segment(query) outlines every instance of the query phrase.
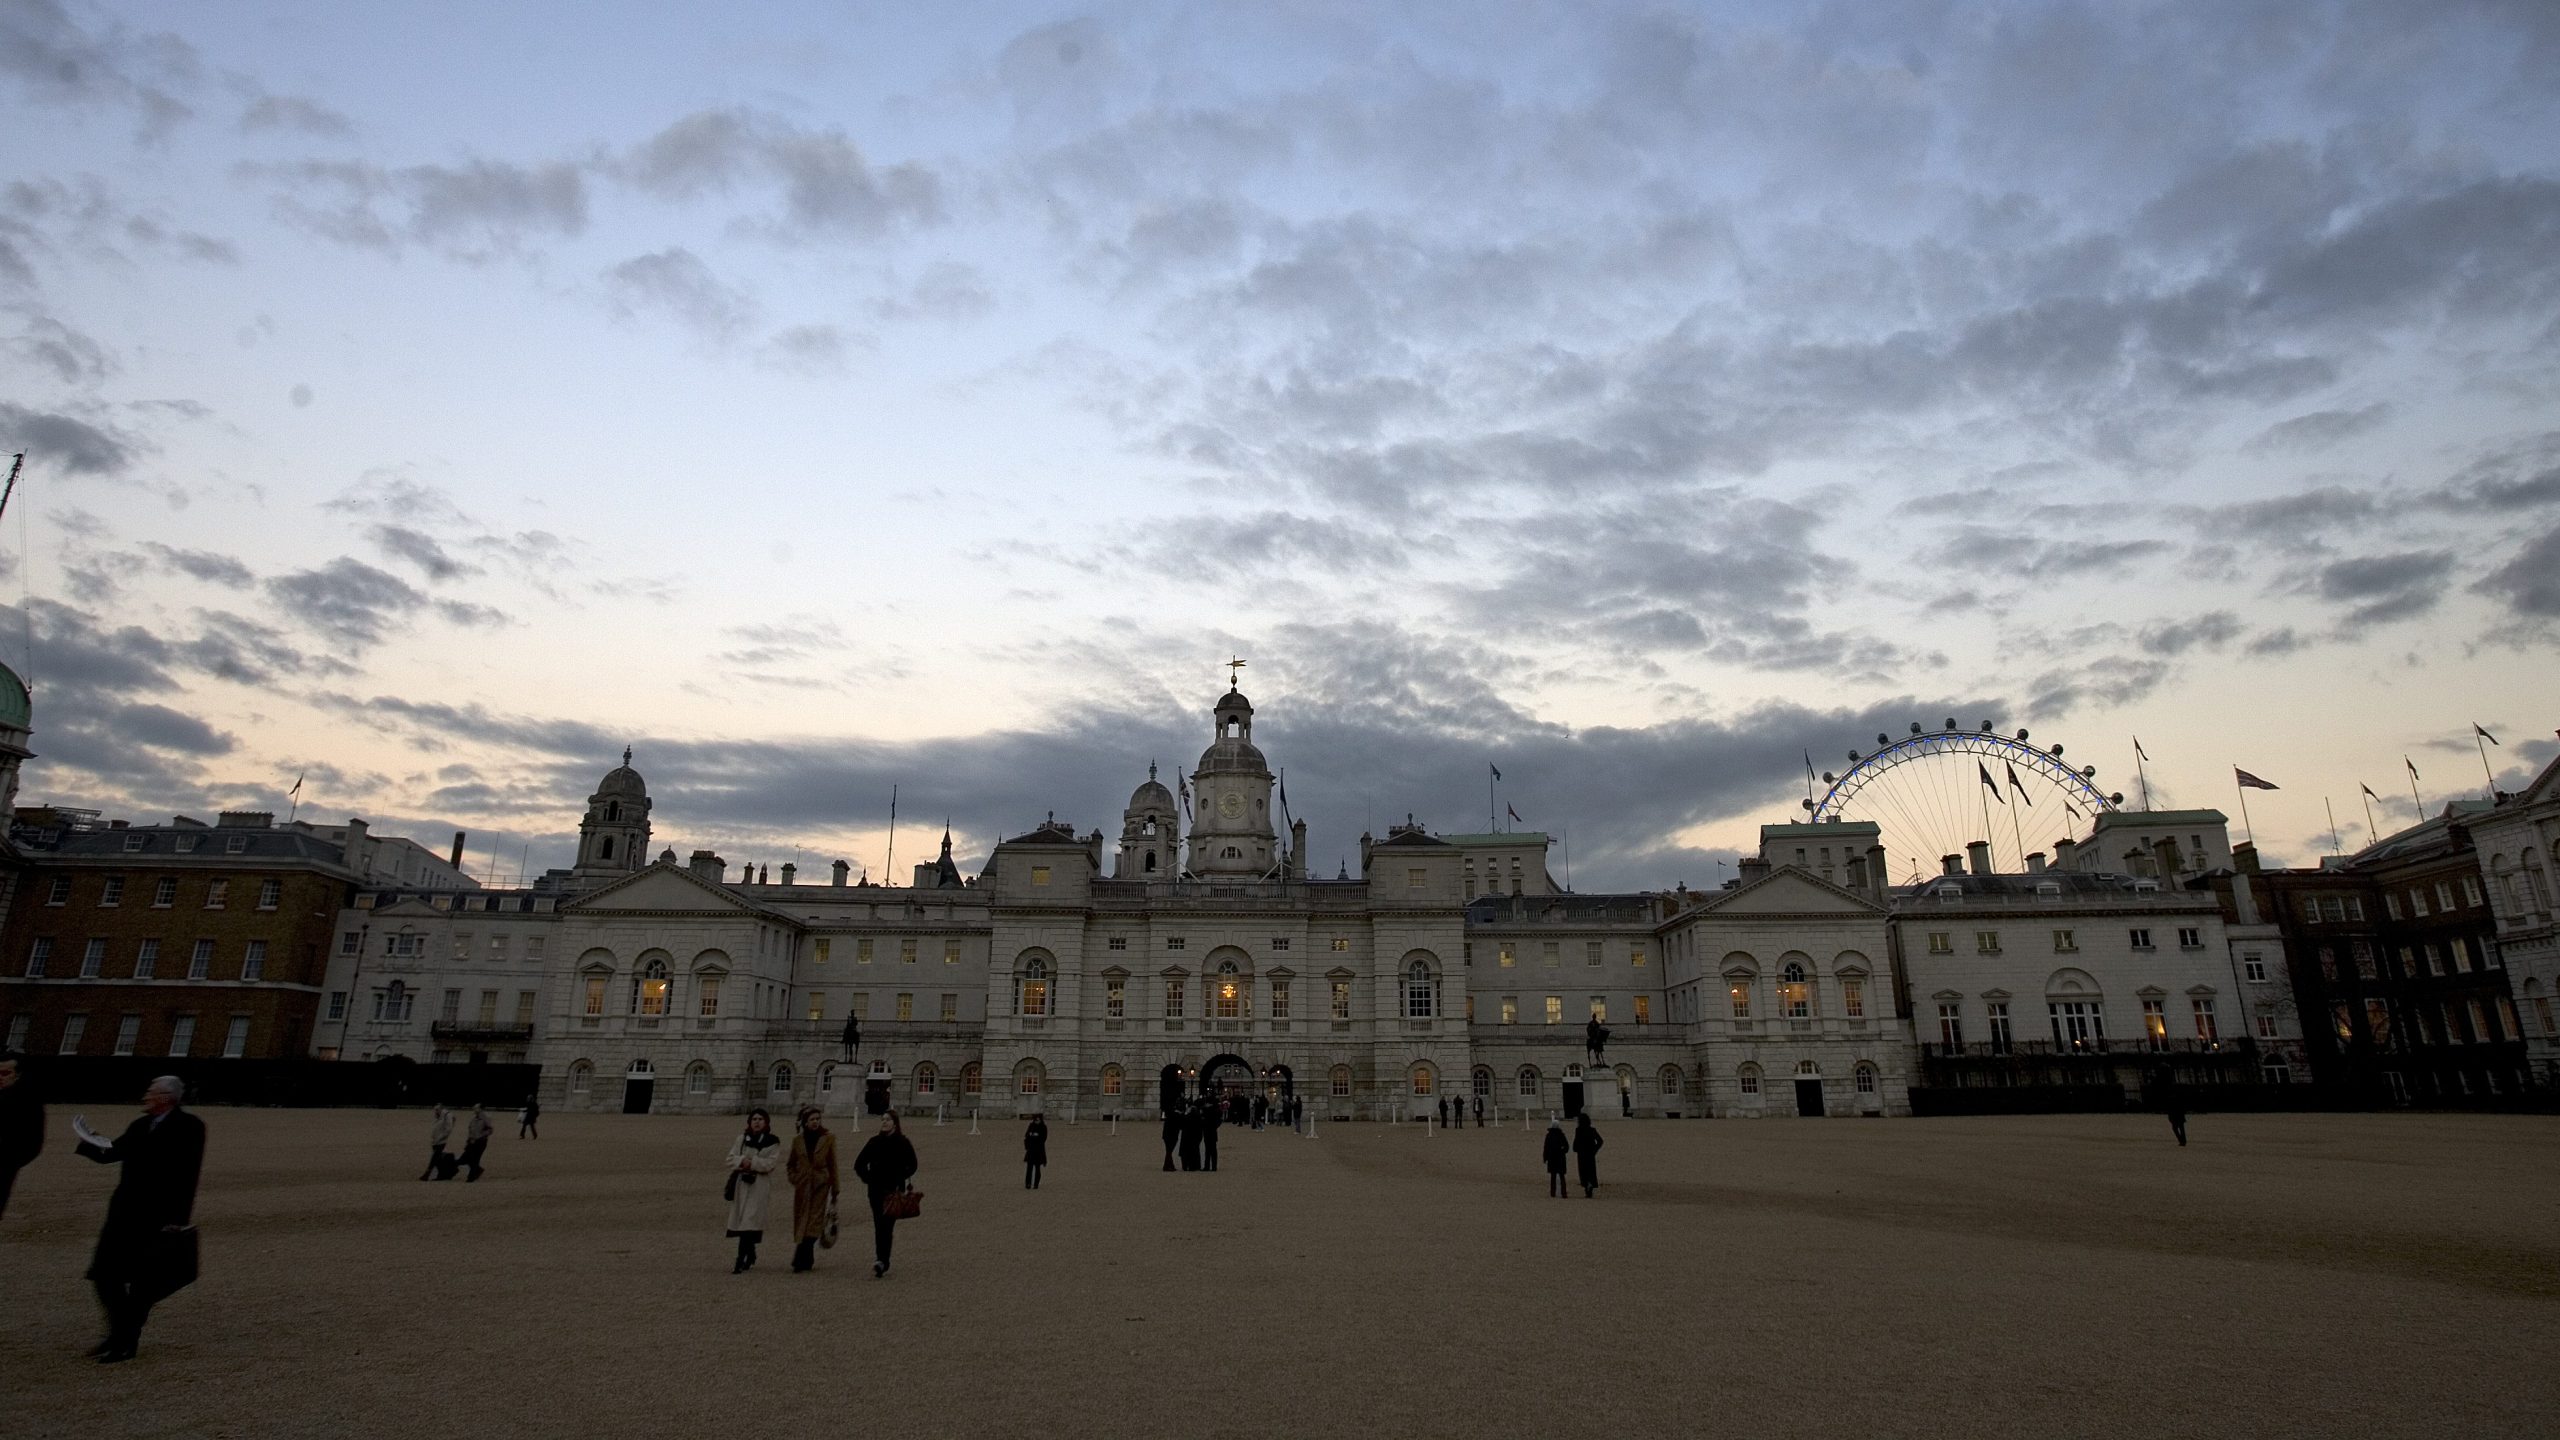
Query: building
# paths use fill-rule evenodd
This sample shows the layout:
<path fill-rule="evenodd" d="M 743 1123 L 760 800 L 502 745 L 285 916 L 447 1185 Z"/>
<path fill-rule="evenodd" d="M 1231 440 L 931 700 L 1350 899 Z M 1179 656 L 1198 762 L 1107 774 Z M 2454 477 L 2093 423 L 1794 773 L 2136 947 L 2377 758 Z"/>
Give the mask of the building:
<path fill-rule="evenodd" d="M 345 853 L 358 869 L 365 886 L 418 891 L 477 889 L 480 883 L 461 870 L 464 833 L 456 831 L 449 855 L 443 857 L 405 837 L 374 835 L 361 820 L 335 826 L 296 819 L 278 828 L 311 835 Z"/>
<path fill-rule="evenodd" d="M 2515 990 L 2527 1060 L 2533 1074 L 2544 1087 L 2560 1086 L 2560 979 L 2560 910 L 2555 910 L 2555 897 L 2560 897 L 2560 759 L 2553 760 L 2518 794 L 2499 794 L 2490 809 L 2472 814 L 2467 821 L 2495 925 L 2492 951 Z"/>

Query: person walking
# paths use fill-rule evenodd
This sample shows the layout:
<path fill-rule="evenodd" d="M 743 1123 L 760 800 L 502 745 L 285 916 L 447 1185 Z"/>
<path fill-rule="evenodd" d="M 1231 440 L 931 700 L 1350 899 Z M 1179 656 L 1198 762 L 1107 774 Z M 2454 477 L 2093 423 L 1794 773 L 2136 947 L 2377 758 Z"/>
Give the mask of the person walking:
<path fill-rule="evenodd" d="M 1208 1106 L 1202 1129 L 1201 1154 L 1201 1169 L 1205 1172 L 1215 1172 L 1218 1168 L 1219 1132 L 1224 1123 L 1224 1107 L 1213 1102 Z"/>
<path fill-rule="evenodd" d="M 1551 1118 L 1550 1127 L 1542 1142 L 1542 1158 L 1549 1180 L 1549 1193 L 1551 1198 L 1567 1198 L 1565 1175 L 1566 1161 L 1570 1148 L 1560 1122 Z"/>
<path fill-rule="evenodd" d="M 882 1129 L 869 1140 L 858 1154 L 853 1169 L 865 1187 L 874 1228 L 875 1248 L 874 1278 L 883 1278 L 890 1268 L 895 1217 L 885 1212 L 884 1203 L 889 1196 L 904 1191 L 919 1167 L 914 1146 L 905 1136 L 896 1110 L 884 1112 Z"/>
<path fill-rule="evenodd" d="M 1025 1188 L 1035 1190 L 1039 1188 L 1047 1157 L 1046 1148 L 1049 1130 L 1044 1117 L 1036 1115 L 1030 1121 L 1024 1136 Z"/>
<path fill-rule="evenodd" d="M 780 1138 L 772 1133 L 770 1112 L 758 1107 L 749 1112 L 743 1133 L 734 1140 L 728 1152 L 728 1178 L 723 1189 L 728 1205 L 726 1233 L 737 1241 L 733 1275 L 752 1269 L 769 1215 L 772 1182 L 770 1178 L 783 1160 Z"/>
<path fill-rule="evenodd" d="M 17 1173 L 41 1153 L 44 1141 L 44 1109 L 24 1077 L 24 1058 L 15 1052 L 0 1052 L 0 1216 L 4 1216 Z"/>
<path fill-rule="evenodd" d="M 451 1173 L 446 1167 L 446 1150 L 453 1128 L 453 1119 L 449 1111 L 441 1102 L 434 1106 L 430 1129 L 431 1149 L 426 1168 L 419 1179 L 423 1181 L 444 1178 Z"/>
<path fill-rule="evenodd" d="M 1483 1128 L 1485 1121 L 1485 1096 L 1481 1093 L 1477 1093 L 1472 1098 L 1472 1106 L 1475 1123 L 1478 1128 Z"/>
<path fill-rule="evenodd" d="M 519 1116 L 519 1139 L 538 1139 L 538 1123 L 541 1108 L 537 1094 L 528 1094 Z"/>
<path fill-rule="evenodd" d="M 2173 1070 L 2164 1064 L 2153 1070 L 2147 1085 L 2152 1105 L 2162 1113 L 2168 1121 L 2179 1146 L 2184 1147 L 2188 1144 L 2186 1102 Z"/>
<path fill-rule="evenodd" d="M 84 1117 L 75 1117 L 74 1128 L 81 1138 L 76 1153 L 97 1163 L 123 1165 L 87 1273 L 106 1313 L 109 1334 L 89 1353 L 103 1364 L 134 1359 L 142 1329 L 154 1304 L 193 1278 L 191 1266 L 180 1274 L 171 1273 L 173 1247 L 193 1245 L 189 1226 L 206 1144 L 204 1122 L 180 1109 L 185 1085 L 175 1076 L 163 1076 L 151 1081 L 141 1101 L 144 1113 L 111 1142 L 89 1130 Z"/>
<path fill-rule="evenodd" d="M 804 1106 L 797 1112 L 797 1130 L 791 1142 L 786 1165 L 786 1177 L 793 1187 L 793 1210 L 796 1246 L 791 1268 L 795 1274 L 813 1269 L 815 1248 L 827 1230 L 840 1189 L 836 1138 L 823 1124 L 823 1113 L 817 1106 Z"/>
<path fill-rule="evenodd" d="M 1585 1192 L 1586 1198 L 1594 1196 L 1598 1183 L 1596 1157 L 1604 1142 L 1586 1111 L 1577 1117 L 1577 1126 L 1571 1148 L 1577 1160 L 1578 1180 Z"/>
<path fill-rule="evenodd" d="M 475 1183 L 483 1173 L 483 1158 L 494 1133 L 494 1126 L 481 1103 L 475 1103 L 466 1131 L 466 1143 L 459 1163 L 469 1171 L 465 1183 Z"/>

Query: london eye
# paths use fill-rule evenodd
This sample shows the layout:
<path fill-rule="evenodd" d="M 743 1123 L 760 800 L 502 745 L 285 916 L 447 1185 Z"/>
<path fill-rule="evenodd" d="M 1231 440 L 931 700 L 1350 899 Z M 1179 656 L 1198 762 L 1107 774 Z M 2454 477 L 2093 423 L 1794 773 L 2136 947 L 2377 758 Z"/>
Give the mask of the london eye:
<path fill-rule="evenodd" d="M 1878 734 L 1873 751 L 1850 750 L 1847 770 L 1820 776 L 1827 789 L 1802 802 L 1813 820 L 1864 820 L 1879 825 L 1894 875 L 1906 881 L 1936 873 L 1940 856 L 1964 853 L 1969 843 L 1987 842 L 1995 871 L 2023 871 L 2025 854 L 2050 850 L 2059 838 L 2084 838 L 2097 815 L 2121 807 L 2124 797 L 2098 788 L 2095 766 L 2072 767 L 2064 758 L 2064 745 L 2036 746 L 2025 728 L 2003 735 L 1988 721 L 1968 729 L 1951 718 L 1934 731 L 1914 721 L 1905 736 Z"/>

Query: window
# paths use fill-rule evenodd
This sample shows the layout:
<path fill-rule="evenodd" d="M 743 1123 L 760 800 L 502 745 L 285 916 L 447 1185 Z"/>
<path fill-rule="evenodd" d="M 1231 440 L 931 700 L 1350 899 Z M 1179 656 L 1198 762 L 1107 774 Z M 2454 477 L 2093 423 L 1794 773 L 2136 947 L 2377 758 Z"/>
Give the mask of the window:
<path fill-rule="evenodd" d="M 1125 951 L 1128 945 L 1127 936 L 1111 936 L 1107 942 L 1107 949 L 1111 951 Z"/>
<path fill-rule="evenodd" d="M 1166 950 L 1171 951 L 1182 951 L 1186 949 L 1186 939 L 1181 937 L 1173 937 L 1166 940 Z"/>
<path fill-rule="evenodd" d="M 1810 1018 L 1810 987 L 1804 967 L 1800 963 L 1788 962 L 1781 971 L 1780 997 L 1784 1015 L 1790 1019 Z"/>
<path fill-rule="evenodd" d="M 279 907 L 281 898 L 281 880 L 268 877 L 260 882 L 257 900 L 257 909 L 264 911 L 273 911 Z"/>
<path fill-rule="evenodd" d="M 935 1094 L 938 1081 L 938 1070 L 930 1061 L 918 1065 L 914 1073 L 913 1088 L 914 1093 L 919 1096 L 929 1096 Z"/>
<path fill-rule="evenodd" d="M 1124 1083 L 1124 1071 L 1119 1064 L 1105 1064 L 1100 1073 L 1100 1083 L 1101 1093 L 1106 1096 L 1118 1096 L 1123 1093 Z"/>
<path fill-rule="evenodd" d="M 1746 1064 L 1738 1068 L 1737 1076 L 1739 1092 L 1745 1095 L 1757 1095 L 1761 1093 L 1761 1073 L 1756 1065 Z"/>
<path fill-rule="evenodd" d="M 2255 1036 L 2262 1040 L 2272 1040 L 2278 1038 L 2277 1019 L 2273 1006 L 2259 1006 L 2254 1013 Z"/>
<path fill-rule="evenodd" d="M 32 1017 L 22 1014 L 12 1018 L 7 1032 L 6 1049 L 23 1052 L 25 1048 L 27 1035 L 32 1025 Z"/>
<path fill-rule="evenodd" d="M 1503 968 L 1513 968 L 1516 963 L 1516 955 L 1514 945 L 1509 942 L 1501 942 L 1498 947 L 1498 967 Z"/>
<path fill-rule="evenodd" d="M 1748 1020 L 1751 1016 L 1751 999 L 1748 981 L 1736 979 L 1729 984 L 1729 993 L 1732 1018 Z"/>
<path fill-rule="evenodd" d="M 1646 945 L 1643 941 L 1631 942 L 1630 948 L 1629 961 L 1631 966 L 1638 967 L 1646 966 L 1648 962 L 1648 950 Z"/>
<path fill-rule="evenodd" d="M 480 993 L 477 1012 L 477 1024 L 482 1027 L 494 1027 L 498 1021 L 499 991 L 488 988 Z"/>
<path fill-rule="evenodd" d="M 1275 937 L 1270 942 L 1270 949 L 1275 952 L 1288 952 L 1291 947 L 1290 937 Z"/>
<path fill-rule="evenodd" d="M 103 880 L 101 894 L 98 904 L 103 908 L 114 908 L 120 905 L 125 881 L 123 876 L 108 876 Z"/>
<path fill-rule="evenodd" d="M 1940 1002 L 1936 1007 L 1940 1030 L 1941 1043 L 1952 1049 L 1963 1045 L 1963 1032 L 1960 1002 Z"/>
<path fill-rule="evenodd" d="M 540 960 L 545 952 L 545 938 L 541 936 L 531 936 L 526 939 L 524 954 L 528 960 Z"/>
<path fill-rule="evenodd" d="M 245 982 L 262 981 L 268 943 L 264 940 L 251 940 L 246 943 L 241 978 Z"/>
<path fill-rule="evenodd" d="M 521 1027 L 528 1027 L 535 1023 L 536 999 L 536 992 L 531 990 L 520 990 L 517 994 L 517 1001 L 514 1017 L 514 1024 Z M 705 982 L 716 985 L 716 976 Z"/>
<path fill-rule="evenodd" d="M 1927 949 L 1930 954 L 1944 955 L 1952 953 L 1951 932 L 1941 931 L 1930 931 L 1927 936 Z"/>
<path fill-rule="evenodd" d="M 2199 950 L 2205 948 L 2200 927 L 2180 927 L 2177 932 L 2179 948 L 2183 950 Z"/>
<path fill-rule="evenodd" d="M 1681 1071 L 1675 1066 L 1664 1066 L 1657 1075 L 1657 1086 L 1659 1094 L 1666 1099 L 1675 1099 L 1679 1096 L 1682 1086 Z"/>
<path fill-rule="evenodd" d="M 134 1053 L 141 1022 L 141 1015 L 128 1013 L 121 1017 L 112 1053 L 117 1056 L 130 1056 Z"/>
<path fill-rule="evenodd" d="M 1636 994 L 1632 1001 L 1634 1023 L 1639 1026 L 1649 1025 L 1651 1018 L 1649 996 L 1642 994 Z"/>
<path fill-rule="evenodd" d="M 710 1092 L 712 1073 L 710 1067 L 703 1062 L 697 1062 L 686 1069 L 686 1092 L 689 1097 L 706 1097 Z"/>
<path fill-rule="evenodd" d="M 72 893 L 73 883 L 69 877 L 63 876 L 52 879 L 45 904 L 51 907 L 66 906 Z"/>
<path fill-rule="evenodd" d="M 955 965 L 959 963 L 961 956 L 961 942 L 956 939 L 945 940 L 943 958 L 945 963 L 949 965 Z"/>
<path fill-rule="evenodd" d="M 2053 947 L 2054 953 L 2073 953 L 2077 951 L 2076 932 L 2069 928 L 2058 928 L 2052 931 Z"/>
<path fill-rule="evenodd" d="M 1541 949 L 1542 966 L 1546 968 L 1557 968 L 1560 964 L 1560 943 L 1552 941 L 1542 942 Z"/>
<path fill-rule="evenodd" d="M 601 1017 L 605 1011 L 606 977 L 600 974 L 587 977 L 583 1013 L 590 1017 Z"/>
<path fill-rule="evenodd" d="M 2060 1001 L 2047 1004 L 2056 1047 L 2072 1050 L 2086 1050 L 2102 1045 L 2104 1040 L 2100 1003 L 2092 1001 Z"/>
<path fill-rule="evenodd" d="M 2334 895 L 2322 897 L 2322 914 L 2324 919 L 2331 923 L 2342 923 L 2348 918 L 2345 903 L 2342 897 Z"/>
<path fill-rule="evenodd" d="M 1407 889 L 1420 889 L 1425 888 L 1427 877 L 1427 869 L 1420 867 L 1410 867 L 1407 872 Z"/>
<path fill-rule="evenodd" d="M 1183 976 L 1168 976 L 1164 982 L 1163 1017 L 1167 1019 L 1181 1019 L 1187 1014 L 1186 981 Z"/>
<path fill-rule="evenodd" d="M 1333 952 L 1340 953 L 1348 952 L 1352 946 L 1348 937 L 1337 936 L 1331 939 L 1330 947 Z"/>
<path fill-rule="evenodd" d="M 2413 918 L 2427 918 L 2431 913 L 2424 890 L 2413 887 L 2408 893 L 2410 912 Z"/>
<path fill-rule="evenodd" d="M 1347 980 L 1333 980 L 1330 985 L 1330 1017 L 1336 1021 L 1349 1021 L 1351 1014 L 1351 982 Z"/>
<path fill-rule="evenodd" d="M 2402 913 L 2396 893 L 2385 892 L 2383 899 L 2387 917 L 2395 921 L 2402 918 Z M 2306 919 L 2316 921 L 2316 908 L 2307 900 L 2305 904 Z"/>
<path fill-rule="evenodd" d="M 1854 1085 L 1856 1093 L 1863 1095 L 1874 1095 L 1877 1090 L 1877 1076 L 1875 1068 L 1871 1064 L 1861 1063 L 1854 1068 Z"/>
<path fill-rule="evenodd" d="M 1561 996 L 1549 995 L 1544 999 L 1545 1023 L 1551 1025 L 1560 1024 L 1563 1017 Z"/>
<path fill-rule="evenodd" d="M 2456 907 L 2451 884 L 2447 881 L 2437 881 L 2434 887 L 2439 909 L 2450 912 Z"/>
<path fill-rule="evenodd" d="M 648 962 L 635 982 L 633 1013 L 645 1017 L 658 1017 L 666 1014 L 672 985 L 669 968 L 664 960 L 654 959 Z"/>
<path fill-rule="evenodd" d="M 967 1096 L 981 1095 L 983 1074 L 981 1065 L 975 1061 L 964 1064 L 961 1074 L 963 1094 Z"/>
<path fill-rule="evenodd" d="M 192 980 L 204 980 L 208 977 L 216 943 L 210 939 L 198 939 L 194 944 L 190 958 L 187 979 Z"/>
<path fill-rule="evenodd" d="M 209 881 L 204 908 L 210 910 L 227 908 L 228 879 L 218 878 Z"/>
<path fill-rule="evenodd" d="M 344 956 L 354 956 L 360 954 L 363 935 L 362 931 L 351 931 L 342 933 L 340 954 Z"/>
<path fill-rule="evenodd" d="M 1996 954 L 2001 952 L 1999 933 L 1995 930 L 1978 931 L 1976 935 L 1977 954 Z"/>
<path fill-rule="evenodd" d="M 594 1067 L 589 1061 L 579 1060 L 571 1065 L 569 1080 L 569 1091 L 575 1095 L 584 1095 L 590 1092 Z"/>
<path fill-rule="evenodd" d="M 1044 1073 L 1038 1062 L 1025 1060 L 1017 1069 L 1016 1074 L 1018 1094 L 1025 1096 L 1037 1096 L 1042 1093 Z"/>
<path fill-rule="evenodd" d="M 1030 885 L 1037 887 L 1045 887 L 1051 885 L 1051 867 L 1044 865 L 1033 865 L 1030 871 Z"/>
<path fill-rule="evenodd" d="M 2262 1078 L 2265 1084 L 2284 1085 L 2290 1083 L 2290 1067 L 2286 1056 L 2280 1052 L 2269 1052 L 2262 1059 Z"/>
<path fill-rule="evenodd" d="M 1517 1024 L 1519 1005 L 1517 996 L 1505 996 L 1501 998 L 1499 1009 L 1500 1023 L 1506 1025 Z"/>
<path fill-rule="evenodd" d="M 99 978 L 102 973 L 106 941 L 100 938 L 92 938 L 86 942 L 79 971 L 80 978 Z"/>
<path fill-rule="evenodd" d="M 1113 977 L 1106 980 L 1106 1016 L 1111 1019 L 1124 1019 L 1126 1012 L 1126 983 L 1124 978 Z"/>
<path fill-rule="evenodd" d="M 2466 875 L 2462 879 L 2464 903 L 2469 906 L 2477 907 L 2484 903 L 2483 891 L 2478 876 Z M 116 884 L 121 882 L 111 880 L 110 884 Z"/>
<path fill-rule="evenodd" d="M 1586 966 L 1591 967 L 1600 967 L 1603 962 L 1603 944 L 1599 941 L 1591 941 L 1586 943 Z"/>
<path fill-rule="evenodd" d="M 242 1058 L 246 1052 L 251 1026 L 251 1017 L 244 1015 L 233 1015 L 230 1020 L 222 1050 L 222 1058 Z"/>
<path fill-rule="evenodd" d="M 2149 1048 L 2158 1051 L 2169 1048 L 2165 1018 L 2164 1002 L 2156 997 L 2142 1000 L 2144 1036 Z"/>
<path fill-rule="evenodd" d="M 1432 1069 L 1428 1064 L 1415 1064 L 1410 1073 L 1411 1093 L 1416 1096 L 1429 1096 L 1436 1093 L 1436 1078 Z"/>
<path fill-rule="evenodd" d="M 1352 1073 L 1348 1065 L 1335 1065 L 1329 1072 L 1329 1094 L 1336 1099 L 1350 1096 L 1352 1092 Z"/>
<path fill-rule="evenodd" d="M 917 960 L 918 941 L 913 938 L 902 938 L 900 942 L 900 963 L 913 966 Z"/>
<path fill-rule="evenodd" d="M 422 958 L 425 953 L 425 937 L 418 934 L 403 932 L 386 936 L 386 955 L 395 958 Z"/>
<path fill-rule="evenodd" d="M 1539 1073 L 1535 1067 L 1523 1066 L 1517 1074 L 1516 1092 L 1520 1096 L 1526 1098 L 1537 1098 L 1541 1092 L 1541 1081 Z"/>
<path fill-rule="evenodd" d="M 913 994 L 909 992 L 900 992 L 896 994 L 894 1016 L 898 1022 L 908 1022 L 913 1020 Z"/>
<path fill-rule="evenodd" d="M 716 1018 L 719 1012 L 719 1001 L 722 977 L 716 974 L 707 974 L 700 977 L 697 984 L 698 1000 L 698 1016 L 705 1018 Z M 601 1013 L 601 986 L 599 982 L 590 992 L 591 1004 L 597 1007 L 590 1013 Z M 526 1000 L 530 1000 L 531 992 L 525 992 Z"/>
<path fill-rule="evenodd" d="M 954 993 L 942 993 L 939 998 L 939 1012 L 938 1017 L 941 1023 L 948 1024 L 958 1021 L 958 995 Z"/>
<path fill-rule="evenodd" d="M 1406 1016 L 1410 1019 L 1427 1019 L 1432 1017 L 1435 1011 L 1436 988 L 1427 963 L 1416 960 L 1409 968 L 1406 981 Z"/>
<path fill-rule="evenodd" d="M 1840 981 L 1843 1009 L 1845 1016 L 1853 1018 L 1864 1018 L 1863 999 L 1863 980 L 1856 977 L 1845 977 Z"/>
<path fill-rule="evenodd" d="M 460 989 L 446 989 L 443 993 L 440 1019 L 447 1024 L 458 1023 L 461 993 Z"/>
<path fill-rule="evenodd" d="M 342 1021 L 346 1018 L 347 1004 L 347 991 L 332 991 L 328 993 L 325 1018 L 330 1021 Z"/>
<path fill-rule="evenodd" d="M 1605 1023 L 1607 1018 L 1605 996 L 1594 995 L 1589 998 L 1590 1019 Z"/>
<path fill-rule="evenodd" d="M 853 1018 L 860 1021 L 869 1021 L 869 991 L 854 991 L 850 998 L 850 1013 Z"/>
<path fill-rule="evenodd" d="M 871 964 L 874 957 L 874 940 L 870 938 L 859 938 L 856 943 L 856 964 Z"/>
<path fill-rule="evenodd" d="M 1987 1038 L 1993 1054 L 2006 1054 L 2010 1052 L 2012 1040 L 2009 1007 L 2005 1001 L 1986 1001 Z"/>
<path fill-rule="evenodd" d="M 191 1014 L 182 1014 L 175 1017 L 172 1025 L 171 1038 L 168 1054 L 174 1057 L 182 1057 L 191 1053 L 197 1018 Z"/>
<path fill-rule="evenodd" d="M 2262 953 L 2253 951 L 2243 953 L 2243 971 L 2245 979 L 2251 982 L 2264 983 L 2268 978 L 2265 963 Z"/>
<path fill-rule="evenodd" d="M 1271 1015 L 1273 1019 L 1286 1021 L 1290 1018 L 1290 1001 L 1291 981 L 1286 978 L 1275 978 L 1270 982 L 1271 992 Z"/>
<path fill-rule="evenodd" d="M 62 1055 L 76 1054 L 84 1037 L 88 1017 L 84 1014 L 73 1014 L 66 1017 L 58 1051 Z"/>
<path fill-rule="evenodd" d="M 32 941 L 26 966 L 23 973 L 26 978 L 38 979 L 45 978 L 54 941 L 49 937 L 36 937 Z"/>
<path fill-rule="evenodd" d="M 824 992 L 809 992 L 806 1019 L 811 1022 L 818 1022 L 824 1020 Z"/>
<path fill-rule="evenodd" d="M 2364 980 L 2378 979 L 2378 967 L 2377 958 L 2370 942 L 2361 937 L 2351 941 L 2351 950 L 2357 975 Z"/>
<path fill-rule="evenodd" d="M 2130 947 L 2136 950 L 2153 950 L 2151 931 L 2146 927 L 2135 927 L 2128 930 Z"/>
<path fill-rule="evenodd" d="M 469 931 L 457 931 L 452 936 L 452 958 L 457 961 L 468 962 L 472 957 L 474 936 Z"/>
<path fill-rule="evenodd" d="M 791 1094 L 796 1080 L 794 1069 L 788 1061 L 778 1061 L 773 1065 L 770 1075 L 770 1089 L 773 1094 L 786 1096 Z"/>
<path fill-rule="evenodd" d="M 153 903 L 154 908 L 168 908 L 174 905 L 178 886 L 175 877 L 162 877 L 156 882 Z"/>
<path fill-rule="evenodd" d="M 1221 1019 L 1239 1019 L 1244 1013 L 1244 990 L 1238 965 L 1231 960 L 1221 963 L 1212 993 L 1212 1009 L 1215 1017 Z"/>

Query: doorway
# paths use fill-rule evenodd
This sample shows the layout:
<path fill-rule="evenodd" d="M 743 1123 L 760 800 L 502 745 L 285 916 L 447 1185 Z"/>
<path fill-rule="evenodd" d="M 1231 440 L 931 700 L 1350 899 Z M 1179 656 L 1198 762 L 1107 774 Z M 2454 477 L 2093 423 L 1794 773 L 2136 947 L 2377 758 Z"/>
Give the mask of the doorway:
<path fill-rule="evenodd" d="M 1795 1081 L 1796 1098 L 1799 1117 L 1820 1118 L 1825 1115 L 1825 1108 L 1822 1081 L 1818 1078 L 1800 1078 Z"/>
<path fill-rule="evenodd" d="M 626 1075 L 626 1082 L 622 1113 L 633 1115 L 644 1115 L 650 1112 L 654 1088 L 654 1072 L 650 1061 L 634 1060 Z"/>

